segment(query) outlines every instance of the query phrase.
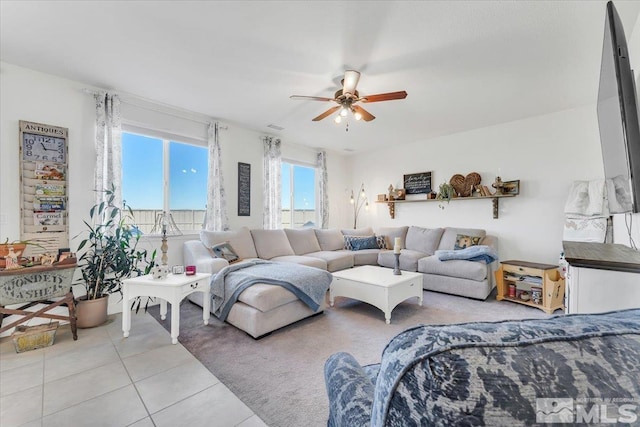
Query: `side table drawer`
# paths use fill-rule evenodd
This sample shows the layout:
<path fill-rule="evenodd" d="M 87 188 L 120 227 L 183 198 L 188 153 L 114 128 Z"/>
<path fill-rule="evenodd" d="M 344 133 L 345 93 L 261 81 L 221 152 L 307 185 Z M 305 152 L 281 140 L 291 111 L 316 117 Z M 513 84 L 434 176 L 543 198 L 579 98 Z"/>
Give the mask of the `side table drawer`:
<path fill-rule="evenodd" d="M 502 268 L 505 273 L 512 273 L 521 275 L 536 276 L 541 276 L 541 270 L 539 269 L 521 266 L 515 265 L 506 264 L 502 264 Z"/>
<path fill-rule="evenodd" d="M 183 298 L 189 295 L 194 292 L 198 291 L 203 292 L 205 291 L 205 287 L 209 286 L 209 284 L 208 280 L 199 280 L 199 281 L 183 285 L 181 288 L 182 298 Z"/>

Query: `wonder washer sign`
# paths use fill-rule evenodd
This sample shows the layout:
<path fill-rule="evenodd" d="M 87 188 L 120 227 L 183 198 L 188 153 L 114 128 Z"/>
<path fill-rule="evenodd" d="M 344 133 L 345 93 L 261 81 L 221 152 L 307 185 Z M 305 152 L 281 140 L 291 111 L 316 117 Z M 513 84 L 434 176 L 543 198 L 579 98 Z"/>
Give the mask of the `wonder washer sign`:
<path fill-rule="evenodd" d="M 52 298 L 64 296 L 69 292 L 72 278 L 75 268 L 70 268 L 57 270 L 28 272 L 28 267 L 16 274 L 6 275 L 0 275 L 0 306 L 35 301 L 46 300 Z"/>

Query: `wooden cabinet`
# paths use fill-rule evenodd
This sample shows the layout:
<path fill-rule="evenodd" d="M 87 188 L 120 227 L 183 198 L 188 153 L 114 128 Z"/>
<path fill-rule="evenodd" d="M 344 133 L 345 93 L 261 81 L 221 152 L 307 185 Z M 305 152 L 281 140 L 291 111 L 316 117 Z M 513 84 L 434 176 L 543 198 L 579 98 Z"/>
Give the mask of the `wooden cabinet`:
<path fill-rule="evenodd" d="M 559 309 L 564 309 L 565 282 L 555 265 L 542 264 L 516 260 L 503 261 L 500 267 L 495 273 L 497 288 L 497 300 L 505 300 L 538 308 L 550 314 Z M 528 292 L 529 300 L 523 300 L 521 296 L 523 292 Z M 540 298 L 534 298 L 535 292 L 539 288 Z"/>
<path fill-rule="evenodd" d="M 567 273 L 566 306 L 568 314 L 581 313 L 594 313 L 633 308 L 640 308 L 640 252 L 620 244 L 608 244 L 588 242 L 572 242 L 564 241 L 563 245 L 566 259 L 569 265 Z"/>

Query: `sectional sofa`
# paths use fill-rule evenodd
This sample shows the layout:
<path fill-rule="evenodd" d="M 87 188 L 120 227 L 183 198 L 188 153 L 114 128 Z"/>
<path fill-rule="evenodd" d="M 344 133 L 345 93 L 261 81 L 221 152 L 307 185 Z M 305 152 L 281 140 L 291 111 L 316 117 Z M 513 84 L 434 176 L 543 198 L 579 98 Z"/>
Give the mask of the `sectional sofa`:
<path fill-rule="evenodd" d="M 351 229 L 299 229 L 267 230 L 242 228 L 235 231 L 214 232 L 203 230 L 200 234 L 200 239 L 184 242 L 183 255 L 185 265 L 195 265 L 199 272 L 215 273 L 228 265 L 228 261 L 213 256 L 209 248 L 228 241 L 241 260 L 257 258 L 280 262 L 291 262 L 318 268 L 332 272 L 362 265 L 376 265 L 393 268 L 395 259 L 391 248 L 397 237 L 401 243 L 400 266 L 402 270 L 423 273 L 423 289 L 454 294 L 479 299 L 486 299 L 494 286 L 493 273 L 497 267 L 497 261 L 487 265 L 481 262 L 461 260 L 441 261 L 434 254 L 436 250 L 453 250 L 458 236 L 472 236 L 479 244 L 491 246 L 497 253 L 497 238 L 486 235 L 485 230 L 447 227 L 430 229 L 416 226 L 383 227 L 375 231 L 371 228 Z M 284 326 L 323 311 L 324 305 L 314 312 L 283 287 L 258 283 L 242 293 L 226 320 L 254 337 L 259 337 Z M 357 250 L 345 249 L 345 243 L 350 240 L 349 236 L 367 237 L 377 235 L 377 246 Z M 194 302 L 202 306 L 202 294 L 196 293 L 188 297 Z"/>

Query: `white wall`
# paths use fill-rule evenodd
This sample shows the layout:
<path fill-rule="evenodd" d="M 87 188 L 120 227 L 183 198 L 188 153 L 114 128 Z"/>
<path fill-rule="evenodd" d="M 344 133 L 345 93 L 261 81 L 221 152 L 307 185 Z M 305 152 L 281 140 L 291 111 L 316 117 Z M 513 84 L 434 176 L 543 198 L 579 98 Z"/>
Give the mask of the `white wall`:
<path fill-rule="evenodd" d="M 427 171 L 433 171 L 432 180 L 435 191 L 440 183 L 449 181 L 453 174 L 480 173 L 484 184 L 490 186 L 499 170 L 503 181 L 520 179 L 520 195 L 514 198 L 500 200 L 499 219 L 492 219 L 492 205 L 490 199 L 453 201 L 441 209 L 437 202 L 396 204 L 396 220 L 390 220 L 386 204 L 375 203 L 369 214 L 361 214 L 359 224 L 377 227 L 383 226 L 414 225 L 426 227 L 452 226 L 482 228 L 499 237 L 501 259 L 519 259 L 537 262 L 556 263 L 562 250 L 563 208 L 572 181 L 602 178 L 604 174 L 600 148 L 595 105 L 527 119 L 387 149 L 353 157 L 353 187 L 364 181 L 368 193 L 375 194 L 386 193 L 389 184 L 402 189 L 403 174 Z"/>
<path fill-rule="evenodd" d="M 70 236 L 75 236 L 82 228 L 82 222 L 92 204 L 93 173 L 95 160 L 87 161 L 96 157 L 93 144 L 94 136 L 95 106 L 92 98 L 80 91 L 85 86 L 79 83 L 36 72 L 2 62 L 0 66 L 0 186 L 2 190 L 0 197 L 0 239 L 20 239 L 19 137 L 18 120 L 25 120 L 69 128 L 69 169 L 68 184 Z"/>
<path fill-rule="evenodd" d="M 92 96 L 83 92 L 87 85 L 1 62 L 0 71 L 0 239 L 20 239 L 19 170 L 19 120 L 25 120 L 69 128 L 69 149 L 68 196 L 70 239 L 85 230 L 84 222 L 94 201 L 93 182 L 96 155 L 94 147 L 95 105 Z M 241 227 L 260 228 L 262 224 L 262 152 L 261 134 L 229 123 L 227 129 L 220 131 L 222 154 L 222 164 L 228 201 L 227 207 L 231 229 Z M 341 188 L 350 178 L 344 156 L 329 151 L 327 162 L 330 176 L 329 189 L 329 203 L 331 211 L 330 227 L 343 227 L 346 223 L 340 207 L 343 202 Z M 202 138 L 207 136 L 200 129 L 206 129 L 203 124 L 176 117 L 162 116 L 162 108 L 147 114 L 133 114 L 134 109 L 123 104 L 124 119 L 140 124 L 151 122 L 160 114 L 164 130 L 177 129 L 177 134 Z M 237 162 L 251 163 L 252 167 L 251 188 L 251 217 L 237 217 Z M 315 150 L 298 146 L 289 141 L 283 141 L 283 152 L 289 159 L 315 163 Z M 197 237 L 193 234 L 169 239 L 169 264 L 182 264 L 182 241 Z M 160 238 L 150 237 L 141 242 L 141 246 L 151 251 L 156 248 L 160 254 Z M 118 311 L 120 307 L 116 297 L 110 304 L 110 312 Z M 71 246 L 75 251 L 80 239 L 71 239 Z"/>

